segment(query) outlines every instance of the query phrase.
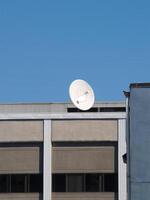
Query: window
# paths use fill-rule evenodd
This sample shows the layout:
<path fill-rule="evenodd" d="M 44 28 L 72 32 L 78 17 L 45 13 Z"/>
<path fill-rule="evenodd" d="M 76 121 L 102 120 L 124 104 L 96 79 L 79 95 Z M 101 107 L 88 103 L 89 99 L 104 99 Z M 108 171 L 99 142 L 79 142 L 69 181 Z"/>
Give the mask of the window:
<path fill-rule="evenodd" d="M 65 174 L 56 174 L 54 175 L 53 175 L 52 179 L 53 187 L 52 185 L 53 189 L 52 187 L 53 192 L 66 192 L 66 178 Z"/>
<path fill-rule="evenodd" d="M 125 112 L 126 110 L 126 108 L 124 107 L 101 107 L 100 110 L 100 112 Z"/>
<path fill-rule="evenodd" d="M 34 192 L 38 192 L 38 193 L 42 192 L 43 184 L 43 176 L 40 174 L 8 174 L 10 175 L 6 174 L 8 175 L 0 175 L 0 193 L 8 193 L 6 192 L 13 193 L 17 193 Z"/>
<path fill-rule="evenodd" d="M 118 190 L 117 184 L 118 186 L 117 175 L 115 174 L 105 174 L 104 177 L 105 184 L 104 185 L 104 191 L 109 192 L 117 192 Z"/>
<path fill-rule="evenodd" d="M 11 192 L 17 193 L 18 192 L 26 192 L 25 183 L 25 179 L 28 178 L 24 175 L 12 175 L 11 178 Z"/>
<path fill-rule="evenodd" d="M 0 193 L 4 193 L 7 192 L 7 176 L 3 175 L 1 175 L 0 178 Z"/>
<path fill-rule="evenodd" d="M 30 175 L 29 178 L 29 192 L 42 192 L 43 188 L 43 177 L 40 173 L 40 175 L 34 174 L 32 175 Z"/>
<path fill-rule="evenodd" d="M 78 112 L 125 112 L 126 110 L 126 108 L 124 107 L 93 107 L 90 109 L 86 111 L 83 111 L 79 109 L 74 107 L 69 107 L 71 108 L 67 108 L 67 112 L 71 113 Z"/>
<path fill-rule="evenodd" d="M 67 108 L 67 112 L 71 112 L 69 113 L 76 112 L 98 112 L 98 108 L 96 107 L 94 107 L 86 111 L 81 110 L 77 108 Z"/>
<path fill-rule="evenodd" d="M 117 192 L 118 184 L 117 178 L 117 174 L 96 174 L 92 173 L 94 174 L 53 174 L 52 187 L 53 185 L 52 191 L 55 192 Z"/>
<path fill-rule="evenodd" d="M 89 192 L 98 192 L 99 190 L 99 175 L 97 174 L 87 174 L 86 177 L 86 191 Z"/>
<path fill-rule="evenodd" d="M 67 176 L 67 192 L 83 192 L 84 188 L 83 187 L 83 182 L 84 178 L 83 180 L 83 175 L 79 174 L 74 175 L 76 174 L 71 175 L 71 174 Z"/>
<path fill-rule="evenodd" d="M 117 192 L 118 190 L 118 183 L 117 178 L 118 180 L 117 174 L 104 174 L 93 173 L 89 174 L 53 174 L 52 181 L 52 191 L 55 192 Z M 41 174 L 12 174 L 6 175 L 0 175 L 0 193 L 5 193 L 9 192 L 14 193 L 25 193 L 29 192 L 42 193 L 43 189 L 43 175 Z"/>

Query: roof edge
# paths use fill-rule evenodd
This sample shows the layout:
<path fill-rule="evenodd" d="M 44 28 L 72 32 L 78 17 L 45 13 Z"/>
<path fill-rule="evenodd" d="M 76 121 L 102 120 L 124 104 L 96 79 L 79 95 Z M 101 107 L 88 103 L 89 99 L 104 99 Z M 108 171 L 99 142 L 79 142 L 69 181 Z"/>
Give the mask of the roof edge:
<path fill-rule="evenodd" d="M 133 88 L 150 88 L 150 82 L 146 82 L 144 83 L 131 83 L 130 85 L 130 89 Z"/>

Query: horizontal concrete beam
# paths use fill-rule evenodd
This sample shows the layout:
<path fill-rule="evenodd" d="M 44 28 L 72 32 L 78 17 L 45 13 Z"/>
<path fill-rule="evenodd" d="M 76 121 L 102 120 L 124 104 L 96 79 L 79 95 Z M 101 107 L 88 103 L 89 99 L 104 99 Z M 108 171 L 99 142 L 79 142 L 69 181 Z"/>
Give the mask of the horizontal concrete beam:
<path fill-rule="evenodd" d="M 110 113 L 74 113 L 50 114 L 42 114 L 32 113 L 26 114 L 28 113 L 20 114 L 14 114 L 10 113 L 4 114 L 0 114 L 0 120 L 18 120 L 25 119 L 23 120 L 36 119 L 36 120 L 40 119 L 44 120 L 45 119 L 78 119 L 126 119 L 126 113 L 120 112 L 112 112 Z"/>

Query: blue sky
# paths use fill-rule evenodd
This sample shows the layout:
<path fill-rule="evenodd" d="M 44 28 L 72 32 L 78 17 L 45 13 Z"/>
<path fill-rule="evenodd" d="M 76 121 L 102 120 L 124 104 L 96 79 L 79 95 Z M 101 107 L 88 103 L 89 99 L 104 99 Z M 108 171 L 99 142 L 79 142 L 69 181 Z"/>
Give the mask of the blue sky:
<path fill-rule="evenodd" d="M 150 11 L 149 13 L 150 2 L 143 0 L 129 1 L 113 0 L 60 0 L 27 0 L 23 1 L 19 0 L 1 0 L 0 3 L 0 103 L 35 102 L 69 102 L 68 88 L 71 82 L 75 79 L 83 79 L 88 81 L 94 89 L 97 101 L 112 100 L 123 100 L 124 98 L 122 91 L 128 89 L 130 82 L 150 82 Z"/>

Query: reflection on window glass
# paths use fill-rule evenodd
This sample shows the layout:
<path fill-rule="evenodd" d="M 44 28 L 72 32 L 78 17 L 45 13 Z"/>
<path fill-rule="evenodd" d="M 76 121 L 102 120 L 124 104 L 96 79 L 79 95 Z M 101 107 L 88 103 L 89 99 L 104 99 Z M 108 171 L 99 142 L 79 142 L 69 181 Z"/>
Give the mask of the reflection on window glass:
<path fill-rule="evenodd" d="M 67 186 L 67 192 L 83 192 L 83 175 L 78 174 L 74 175 L 75 174 L 71 175 L 68 175 L 67 180 L 67 184 L 68 188 Z"/>

